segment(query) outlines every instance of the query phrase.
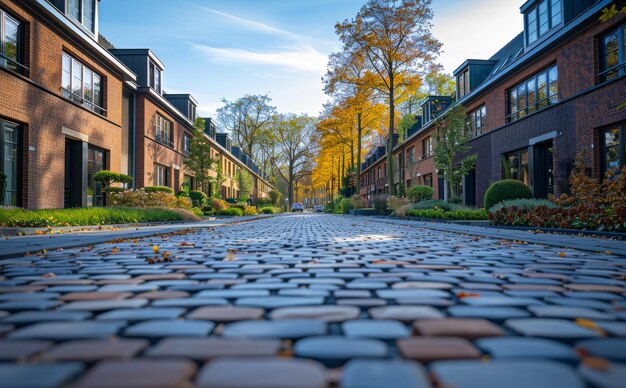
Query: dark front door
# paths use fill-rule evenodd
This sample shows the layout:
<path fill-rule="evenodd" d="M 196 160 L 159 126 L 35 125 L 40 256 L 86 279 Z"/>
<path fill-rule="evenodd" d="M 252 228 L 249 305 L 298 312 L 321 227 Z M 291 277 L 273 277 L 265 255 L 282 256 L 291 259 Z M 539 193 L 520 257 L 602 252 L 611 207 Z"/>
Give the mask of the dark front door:
<path fill-rule="evenodd" d="M 75 207 L 79 207 L 83 206 L 82 197 L 82 154 L 81 156 L 82 147 L 81 142 L 68 139 L 65 140 L 65 160 L 64 207 L 68 208 Z"/>
<path fill-rule="evenodd" d="M 537 198 L 546 198 L 550 194 L 554 194 L 554 169 L 553 156 L 552 141 L 541 143 L 534 146 L 534 164 L 533 168 L 534 178 L 534 196 Z"/>
<path fill-rule="evenodd" d="M 474 169 L 469 172 L 467 176 L 464 177 L 464 190 L 463 192 L 465 205 L 470 206 L 476 206 L 476 170 Z"/>

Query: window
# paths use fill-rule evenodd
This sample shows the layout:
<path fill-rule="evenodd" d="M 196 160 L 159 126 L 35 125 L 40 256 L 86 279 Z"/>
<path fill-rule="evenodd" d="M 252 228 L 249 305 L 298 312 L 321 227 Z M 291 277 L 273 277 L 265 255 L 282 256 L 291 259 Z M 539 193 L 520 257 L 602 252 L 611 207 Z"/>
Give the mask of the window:
<path fill-rule="evenodd" d="M 471 112 L 468 119 L 469 123 L 469 128 L 471 135 L 473 138 L 481 135 L 485 128 L 486 106 L 484 105 L 479 108 Z"/>
<path fill-rule="evenodd" d="M 618 126 L 605 130 L 601 133 L 602 151 L 602 165 L 603 169 L 602 174 L 604 175 L 607 171 L 619 169 L 626 164 L 626 151 L 625 126 Z"/>
<path fill-rule="evenodd" d="M 557 65 L 553 65 L 512 88 L 508 90 L 508 111 L 507 122 L 511 122 L 521 118 L 529 114 L 546 107 L 551 104 L 558 102 L 558 74 Z"/>
<path fill-rule="evenodd" d="M 545 34 L 551 29 L 561 24 L 562 22 L 562 7 L 561 0 L 543 0 L 536 6 L 526 14 L 526 34 L 527 44 L 532 44 L 539 38 Z"/>
<path fill-rule="evenodd" d="M 169 168 L 161 165 L 156 164 L 154 165 L 153 184 L 156 186 L 165 186 L 169 187 Z"/>
<path fill-rule="evenodd" d="M 433 154 L 433 148 L 432 139 L 433 138 L 429 137 L 422 141 L 422 159 L 430 158 Z"/>
<path fill-rule="evenodd" d="M 161 92 L 161 70 L 152 62 L 150 62 L 149 72 L 149 76 L 150 84 L 149 86 L 160 94 Z"/>
<path fill-rule="evenodd" d="M 196 117 L 196 107 L 193 103 L 189 102 L 189 118 L 191 121 L 195 121 Z"/>
<path fill-rule="evenodd" d="M 380 165 L 377 169 L 377 179 L 381 179 L 381 168 Z"/>
<path fill-rule="evenodd" d="M 88 147 L 88 153 L 87 157 L 88 161 L 87 170 L 87 206 L 104 206 L 104 200 L 101 183 L 95 181 L 94 175 L 98 172 L 106 169 L 106 156 L 105 151 L 92 147 Z"/>
<path fill-rule="evenodd" d="M 432 187 L 433 185 L 433 183 L 432 174 L 425 174 L 422 179 L 423 180 L 423 184 L 424 186 L 428 186 Z"/>
<path fill-rule="evenodd" d="M 156 140 L 161 143 L 169 147 L 173 147 L 171 122 L 160 115 L 156 113 Z"/>
<path fill-rule="evenodd" d="M 11 17 L 0 8 L 0 65 L 13 71 L 20 72 L 26 68 L 20 63 L 20 59 L 22 46 L 21 37 L 21 31 L 22 25 L 18 20 Z"/>
<path fill-rule="evenodd" d="M 601 40 L 601 66 L 600 81 L 602 82 L 610 80 L 626 74 L 626 24 L 619 27 L 615 30 L 604 36 Z"/>
<path fill-rule="evenodd" d="M 502 160 L 502 175 L 503 179 L 515 179 L 523 182 L 527 185 L 529 185 L 528 162 L 528 152 L 526 148 L 503 155 Z"/>
<path fill-rule="evenodd" d="M 412 147 L 408 149 L 406 155 L 406 165 L 408 166 L 412 166 L 415 162 L 415 151 L 414 147 Z"/>
<path fill-rule="evenodd" d="M 80 23 L 91 32 L 95 34 L 95 6 L 96 8 L 95 0 L 67 0 L 67 14 L 74 19 Z"/>
<path fill-rule="evenodd" d="M 457 80 L 459 99 L 466 95 L 470 93 L 469 71 L 469 69 L 464 70 L 458 77 L 457 75 Z"/>
<path fill-rule="evenodd" d="M 19 162 L 19 125 L 8 121 L 0 120 L 0 141 L 1 145 L 0 152 L 0 157 L 2 161 L 0 169 L 6 176 L 6 185 L 4 198 L 0 205 L 18 206 L 18 191 L 19 173 L 20 169 L 18 168 Z"/>
<path fill-rule="evenodd" d="M 190 151 L 191 137 L 186 133 L 184 134 L 183 135 L 183 148 L 182 150 L 183 154 L 188 155 L 189 155 Z"/>
<path fill-rule="evenodd" d="M 63 96 L 99 114 L 104 114 L 102 86 L 102 77 L 72 57 L 65 53 L 62 54 L 62 90 Z"/>

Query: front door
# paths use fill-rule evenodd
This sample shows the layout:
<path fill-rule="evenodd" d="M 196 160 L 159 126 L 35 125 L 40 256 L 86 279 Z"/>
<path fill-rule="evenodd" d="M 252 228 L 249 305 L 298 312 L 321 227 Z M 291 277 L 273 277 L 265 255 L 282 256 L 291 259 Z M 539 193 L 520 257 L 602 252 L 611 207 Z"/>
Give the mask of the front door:
<path fill-rule="evenodd" d="M 65 162 L 64 185 L 64 207 L 67 208 L 83 206 L 82 195 L 82 169 L 81 142 L 69 139 L 66 139 L 65 144 Z"/>
<path fill-rule="evenodd" d="M 533 168 L 534 172 L 534 196 L 537 198 L 547 198 L 549 194 L 554 194 L 554 165 L 552 141 L 547 142 L 534 145 L 534 164 Z"/>

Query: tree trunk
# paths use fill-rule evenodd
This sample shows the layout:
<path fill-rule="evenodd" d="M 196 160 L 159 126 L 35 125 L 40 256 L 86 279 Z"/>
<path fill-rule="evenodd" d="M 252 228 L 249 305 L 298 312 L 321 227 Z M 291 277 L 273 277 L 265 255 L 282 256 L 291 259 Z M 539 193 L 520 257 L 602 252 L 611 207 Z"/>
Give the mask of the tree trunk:
<path fill-rule="evenodd" d="M 393 175 L 393 142 L 395 118 L 395 109 L 394 88 L 393 77 L 390 77 L 390 81 L 389 86 L 390 86 L 389 101 L 390 116 L 389 123 L 389 135 L 387 145 L 387 157 L 386 155 L 388 177 L 389 193 L 391 196 L 395 195 L 395 191 Z"/>
<path fill-rule="evenodd" d="M 354 140 L 351 140 L 350 145 L 350 170 L 353 171 L 354 171 L 355 155 L 354 156 L 355 151 L 354 146 Z"/>
<path fill-rule="evenodd" d="M 288 179 L 289 177 L 288 186 L 288 211 L 290 210 L 293 203 L 293 187 L 294 183 L 293 172 L 293 166 L 292 164 L 289 168 L 289 172 Z"/>
<path fill-rule="evenodd" d="M 362 141 L 362 123 L 361 119 L 362 119 L 361 113 L 357 113 L 357 165 L 356 172 L 357 190 L 357 194 L 360 194 L 359 190 L 360 186 L 361 174 L 361 163 Z"/>

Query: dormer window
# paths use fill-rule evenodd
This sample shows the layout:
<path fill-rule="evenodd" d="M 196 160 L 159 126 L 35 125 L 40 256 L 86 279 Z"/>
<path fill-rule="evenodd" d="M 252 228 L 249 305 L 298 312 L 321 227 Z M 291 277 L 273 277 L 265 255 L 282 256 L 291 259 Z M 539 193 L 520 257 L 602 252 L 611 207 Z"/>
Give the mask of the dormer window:
<path fill-rule="evenodd" d="M 457 77 L 457 81 L 458 97 L 459 99 L 470 93 L 469 67 L 459 75 Z"/>
<path fill-rule="evenodd" d="M 563 18 L 562 5 L 562 0 L 542 0 L 534 7 L 526 13 L 526 34 L 527 44 L 532 44 L 554 27 L 562 23 Z"/>
<path fill-rule="evenodd" d="M 91 32 L 95 34 L 95 10 L 96 6 L 95 1 L 97 0 L 67 0 L 67 14 L 72 18 L 80 23 L 87 29 Z"/>
<path fill-rule="evenodd" d="M 160 94 L 161 94 L 161 75 L 162 77 L 161 70 L 152 62 L 150 62 L 149 72 L 150 82 L 150 87 L 154 90 Z"/>
<path fill-rule="evenodd" d="M 196 106 L 191 102 L 189 102 L 188 113 L 189 111 L 189 117 L 188 117 L 191 121 L 195 121 L 196 117 Z"/>

